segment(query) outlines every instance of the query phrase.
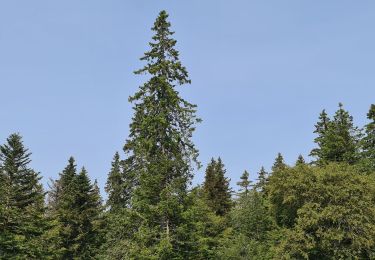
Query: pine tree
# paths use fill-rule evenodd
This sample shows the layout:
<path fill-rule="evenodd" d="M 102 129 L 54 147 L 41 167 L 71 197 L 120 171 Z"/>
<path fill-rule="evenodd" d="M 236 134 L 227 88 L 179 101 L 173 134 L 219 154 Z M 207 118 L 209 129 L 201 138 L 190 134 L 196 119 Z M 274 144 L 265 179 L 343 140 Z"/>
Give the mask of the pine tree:
<path fill-rule="evenodd" d="M 96 254 L 101 242 L 101 226 L 102 228 L 101 213 L 102 209 L 100 196 L 98 188 L 96 184 L 92 185 L 84 167 L 78 175 L 74 158 L 70 157 L 68 164 L 60 175 L 60 179 L 56 181 L 54 186 L 56 189 L 50 192 L 53 194 L 52 204 L 50 205 L 51 215 L 54 216 L 58 224 L 57 231 L 59 239 L 55 239 L 60 243 L 55 245 L 55 250 L 59 252 L 62 259 L 74 259 L 78 258 L 87 259 L 93 258 Z"/>
<path fill-rule="evenodd" d="M 138 230 L 134 237 L 142 237 L 142 241 L 135 242 L 141 248 L 134 251 L 137 257 L 147 257 L 151 254 L 157 255 L 161 258 L 173 258 L 179 242 L 173 239 L 176 229 L 181 221 L 181 215 L 184 209 L 184 202 L 187 192 L 187 187 L 191 180 L 194 163 L 200 166 L 197 160 L 198 152 L 191 140 L 192 135 L 195 129 L 195 124 L 201 121 L 195 116 L 196 106 L 181 98 L 175 88 L 180 85 L 189 84 L 188 73 L 179 60 L 179 53 L 174 47 L 177 41 L 170 37 L 174 34 L 170 29 L 170 24 L 167 20 L 168 15 L 165 11 L 161 11 L 152 29 L 156 33 L 149 44 L 151 49 L 140 59 L 148 64 L 134 73 L 139 74 L 146 74 L 150 77 L 129 100 L 134 104 L 134 114 L 130 128 L 130 135 L 124 147 L 124 151 L 127 155 L 126 165 L 128 173 L 134 176 L 135 187 L 132 196 L 132 208 L 143 220 L 142 226 Z M 141 246 L 147 244 L 147 249 Z M 141 234 L 144 230 L 148 234 Z"/>
<path fill-rule="evenodd" d="M 365 127 L 365 136 L 362 140 L 362 147 L 363 151 L 362 156 L 367 162 L 369 164 L 369 168 L 374 171 L 375 169 L 375 105 L 373 104 L 372 104 L 369 111 L 367 115 L 367 117 L 370 121 Z"/>
<path fill-rule="evenodd" d="M 237 185 L 240 186 L 240 192 L 242 192 L 245 196 L 247 195 L 250 188 L 251 181 L 249 179 L 249 173 L 245 170 L 241 177 L 240 176 L 241 181 L 237 182 Z"/>
<path fill-rule="evenodd" d="M 311 151 L 310 155 L 316 158 L 315 163 L 319 165 L 327 164 L 329 162 L 345 162 L 351 164 L 353 164 L 359 160 L 359 142 L 361 135 L 361 133 L 358 128 L 353 125 L 353 118 L 347 111 L 343 109 L 343 105 L 339 102 L 339 107 L 334 116 L 333 120 L 329 120 L 324 110 L 320 116 L 320 120 L 316 125 L 316 129 L 314 132 L 319 136 L 313 141 L 319 146 Z"/>
<path fill-rule="evenodd" d="M 284 159 L 281 153 L 278 153 L 278 154 L 272 167 L 272 171 L 274 172 L 278 170 L 281 170 L 286 168 L 286 164 L 284 163 Z"/>
<path fill-rule="evenodd" d="M 295 164 L 296 166 L 301 165 L 305 165 L 306 163 L 304 157 L 301 155 L 299 155 L 297 160 Z"/>
<path fill-rule="evenodd" d="M 229 186 L 229 180 L 225 176 L 226 171 L 220 157 L 216 162 L 212 157 L 211 163 L 207 167 L 206 172 L 205 181 L 203 185 L 203 190 L 206 195 L 207 203 L 211 208 L 217 215 L 222 216 L 229 212 L 232 206 L 231 194 L 231 190 Z"/>
<path fill-rule="evenodd" d="M 0 191 L 0 259 L 40 259 L 49 255 L 44 242 L 44 234 L 50 226 L 45 216 L 44 194 L 40 180 L 41 178 L 37 172 L 30 168 L 31 154 L 23 145 L 22 138 L 19 134 L 12 134 L 7 139 L 7 143 L 0 147 L 0 178 L 1 178 Z"/>

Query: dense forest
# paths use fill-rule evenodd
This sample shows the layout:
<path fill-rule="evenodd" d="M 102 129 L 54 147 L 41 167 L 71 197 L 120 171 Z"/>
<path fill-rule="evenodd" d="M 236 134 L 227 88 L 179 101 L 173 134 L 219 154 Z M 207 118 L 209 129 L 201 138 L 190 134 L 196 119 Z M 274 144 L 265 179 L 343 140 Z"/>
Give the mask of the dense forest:
<path fill-rule="evenodd" d="M 193 132 L 201 120 L 196 114 L 197 107 L 181 97 L 177 88 L 190 83 L 188 72 L 180 61 L 166 11 L 161 11 L 152 28 L 154 34 L 147 50 L 141 59 L 146 64 L 134 74 L 146 75 L 148 79 L 129 100 L 133 105 L 134 112 L 128 137 L 121 153 L 115 152 L 105 188 L 109 198 L 104 202 L 101 197 L 97 183 L 91 179 L 85 168 L 77 169 L 75 158 L 71 157 L 57 179 L 51 182 L 46 192 L 41 185 L 41 174 L 30 167 L 31 153 L 24 145 L 20 133 L 11 134 L 0 148 L 0 259 L 375 259 L 375 105 L 371 105 L 367 115 L 368 123 L 361 128 L 354 125 L 352 117 L 341 104 L 332 116 L 322 111 L 315 126 L 315 148 L 310 152 L 311 162 L 299 155 L 294 166 L 285 164 L 281 153 L 277 154 L 273 167 L 268 172 L 263 166 L 256 175 L 245 171 L 237 182 L 238 191 L 234 192 L 230 186 L 223 159 L 214 157 L 206 167 L 204 183 L 194 187 L 191 183 L 194 173 L 201 165 L 198 158 L 198 150 L 192 141 Z"/>

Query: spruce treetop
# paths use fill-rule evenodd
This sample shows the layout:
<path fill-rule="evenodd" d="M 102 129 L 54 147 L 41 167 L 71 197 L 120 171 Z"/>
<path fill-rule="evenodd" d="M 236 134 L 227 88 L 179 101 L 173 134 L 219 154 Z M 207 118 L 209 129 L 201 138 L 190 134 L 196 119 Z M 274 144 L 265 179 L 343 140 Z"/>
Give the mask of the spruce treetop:
<path fill-rule="evenodd" d="M 298 157 L 298 158 L 296 162 L 296 166 L 301 165 L 305 165 L 306 163 L 304 157 L 300 154 Z"/>
<path fill-rule="evenodd" d="M 243 174 L 241 175 L 240 180 L 240 181 L 236 184 L 240 186 L 240 191 L 247 195 L 250 188 L 251 181 L 249 179 L 249 175 L 248 171 L 245 170 Z"/>
<path fill-rule="evenodd" d="M 285 162 L 284 164 L 284 159 L 281 153 L 278 153 L 278 154 L 272 167 L 273 172 L 274 171 L 284 169 L 286 166 Z"/>

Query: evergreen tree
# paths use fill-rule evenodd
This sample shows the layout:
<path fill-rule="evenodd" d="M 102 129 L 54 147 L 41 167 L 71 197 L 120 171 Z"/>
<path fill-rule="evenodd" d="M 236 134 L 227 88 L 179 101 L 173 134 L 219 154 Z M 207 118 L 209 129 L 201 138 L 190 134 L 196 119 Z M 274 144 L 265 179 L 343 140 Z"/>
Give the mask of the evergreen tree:
<path fill-rule="evenodd" d="M 7 139 L 7 143 L 0 147 L 0 178 L 1 178 L 0 191 L 0 259 L 40 259 L 48 256 L 48 252 L 44 240 L 44 234 L 50 226 L 45 216 L 44 194 L 40 180 L 41 178 L 37 172 L 30 168 L 31 154 L 23 145 L 22 138 L 19 134 L 12 134 Z"/>
<path fill-rule="evenodd" d="M 272 171 L 274 172 L 278 170 L 281 170 L 286 168 L 286 164 L 284 163 L 284 159 L 281 153 L 278 153 L 278 154 L 272 167 Z"/>
<path fill-rule="evenodd" d="M 327 138 L 326 138 L 329 127 L 331 123 L 331 121 L 326 112 L 324 108 L 323 110 L 319 116 L 319 121 L 316 123 L 314 133 L 318 135 L 314 140 L 314 141 L 318 146 L 318 148 L 314 148 L 309 155 L 318 158 L 323 158 L 325 153 L 324 149 L 326 146 Z"/>
<path fill-rule="evenodd" d="M 117 151 L 112 162 L 112 167 L 107 179 L 105 190 L 108 194 L 107 206 L 111 210 L 113 210 L 121 208 L 125 208 L 129 206 L 131 197 L 132 189 L 133 188 L 132 181 L 126 175 L 125 168 L 121 166 L 123 162 L 120 159 L 119 153 Z"/>
<path fill-rule="evenodd" d="M 255 186 L 255 188 L 257 191 L 264 192 L 265 190 L 266 185 L 268 181 L 268 173 L 266 172 L 264 167 L 262 166 L 258 174 L 257 182 Z"/>
<path fill-rule="evenodd" d="M 369 111 L 367 115 L 367 117 L 370 121 L 365 127 L 365 136 L 362 140 L 362 147 L 363 151 L 362 156 L 366 161 L 368 164 L 370 169 L 374 171 L 375 169 L 375 105 L 373 104 L 372 104 Z"/>
<path fill-rule="evenodd" d="M 359 142 L 361 135 L 361 133 L 358 128 L 354 126 L 353 119 L 346 110 L 343 109 L 343 105 L 339 102 L 339 107 L 334 116 L 333 120 L 329 120 L 324 110 L 320 116 L 320 120 L 316 125 L 316 129 L 314 132 L 319 136 L 313 141 L 319 146 L 311 151 L 310 155 L 316 158 L 315 164 L 322 165 L 331 162 L 345 162 L 352 164 L 358 161 L 359 155 Z"/>
<path fill-rule="evenodd" d="M 177 41 L 170 37 L 174 34 L 170 29 L 170 24 L 167 20 L 168 14 L 164 11 L 160 11 L 152 29 L 156 33 L 149 44 L 151 48 L 141 59 L 147 63 L 143 68 L 134 73 L 139 74 L 146 74 L 150 77 L 128 101 L 134 103 L 134 114 L 130 128 L 130 135 L 124 147 L 127 158 L 126 168 L 129 174 L 134 176 L 135 187 L 132 196 L 131 204 L 132 208 L 143 221 L 133 237 L 138 249 L 134 249 L 134 253 L 137 257 L 146 258 L 152 255 L 157 256 L 161 259 L 169 259 L 174 257 L 178 248 L 178 241 L 174 239 L 177 227 L 180 225 L 185 207 L 185 200 L 187 193 L 187 187 L 191 180 L 194 163 L 199 164 L 197 160 L 198 152 L 191 140 L 196 124 L 201 121 L 195 116 L 196 106 L 181 98 L 175 87 L 190 83 L 187 72 L 179 60 L 179 53 L 174 47 Z"/>
<path fill-rule="evenodd" d="M 51 191 L 53 204 L 50 205 L 51 215 L 54 216 L 58 224 L 57 227 L 58 238 L 55 246 L 55 250 L 60 253 L 60 257 L 64 259 L 89 259 L 95 256 L 102 240 L 101 237 L 101 229 L 102 225 L 101 216 L 101 202 L 99 190 L 96 184 L 92 185 L 84 167 L 78 175 L 74 158 L 70 157 L 68 164 L 60 175 L 60 179 L 56 181 L 55 190 Z"/>
<path fill-rule="evenodd" d="M 306 163 L 304 157 L 301 155 L 299 155 L 295 165 L 297 166 L 300 165 L 305 165 Z"/>
<path fill-rule="evenodd" d="M 226 214 L 230 210 L 232 205 L 231 194 L 231 190 L 229 186 L 229 180 L 225 176 L 226 171 L 220 157 L 216 162 L 212 157 L 212 159 L 206 170 L 205 180 L 203 186 L 203 190 L 206 195 L 207 203 L 216 214 L 222 216 Z"/>
<path fill-rule="evenodd" d="M 240 187 L 240 192 L 242 192 L 245 196 L 247 195 L 250 188 L 251 181 L 249 179 L 249 173 L 245 170 L 241 177 L 240 176 L 241 181 L 237 182 L 237 186 L 238 184 Z"/>

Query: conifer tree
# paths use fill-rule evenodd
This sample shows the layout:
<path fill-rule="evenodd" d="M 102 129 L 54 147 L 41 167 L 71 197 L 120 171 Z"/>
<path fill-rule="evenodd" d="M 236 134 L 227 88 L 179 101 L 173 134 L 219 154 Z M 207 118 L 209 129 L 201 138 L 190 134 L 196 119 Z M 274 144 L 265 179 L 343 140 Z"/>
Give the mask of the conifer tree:
<path fill-rule="evenodd" d="M 327 164 L 329 162 L 346 162 L 350 164 L 353 164 L 359 160 L 359 142 L 361 135 L 361 133 L 358 128 L 353 125 L 353 118 L 347 111 L 343 109 L 343 105 L 339 102 L 339 107 L 334 116 L 333 120 L 330 120 L 324 110 L 319 117 L 320 121 L 316 125 L 316 130 L 313 132 L 319 135 L 313 141 L 319 146 L 311 151 L 310 155 L 316 158 L 315 163 L 319 165 Z"/>
<path fill-rule="evenodd" d="M 247 195 L 250 188 L 251 181 L 249 179 L 249 173 L 245 170 L 241 177 L 240 176 L 241 181 L 237 182 L 237 186 L 238 184 L 240 187 L 240 192 L 242 192 L 245 196 Z"/>
<path fill-rule="evenodd" d="M 147 63 L 143 68 L 134 73 L 139 74 L 146 74 L 149 78 L 129 100 L 134 104 L 134 114 L 130 128 L 130 135 L 124 147 L 124 151 L 127 155 L 126 166 L 128 173 L 134 176 L 135 186 L 131 202 L 132 208 L 144 222 L 133 237 L 142 237 L 142 241 L 135 242 L 140 249 L 134 250 L 138 257 L 147 257 L 151 254 L 157 255 L 161 258 L 173 258 L 176 252 L 177 242 L 174 238 L 176 228 L 180 225 L 182 212 L 184 208 L 188 185 L 191 181 L 194 165 L 199 165 L 197 160 L 198 152 L 191 140 L 192 135 L 195 129 L 195 124 L 201 121 L 195 116 L 196 106 L 180 97 L 176 87 L 190 83 L 187 71 L 179 60 L 179 53 L 175 48 L 176 41 L 172 37 L 173 33 L 170 29 L 170 24 L 167 20 L 168 14 L 164 11 L 160 11 L 152 29 L 155 34 L 149 44 L 151 49 L 145 53 L 141 60 Z M 147 243 L 147 249 L 141 247 Z M 140 235 L 144 231 L 148 233 Z"/>
<path fill-rule="evenodd" d="M 87 172 L 83 167 L 78 175 L 74 158 L 70 157 L 68 164 L 60 175 L 60 179 L 56 181 L 55 188 L 52 192 L 54 197 L 52 205 L 50 207 L 51 215 L 55 217 L 58 223 L 57 232 L 60 239 L 56 239 L 56 246 L 55 250 L 58 251 L 63 259 L 89 259 L 95 256 L 102 240 L 101 237 L 101 229 L 102 225 L 101 216 L 101 201 L 99 191 L 97 185 L 90 182 Z"/>
<path fill-rule="evenodd" d="M 106 182 L 105 190 L 108 194 L 107 206 L 111 210 L 122 208 L 126 208 L 130 202 L 131 190 L 129 189 L 129 185 L 127 185 L 126 179 L 124 175 L 124 170 L 121 166 L 121 162 L 120 157 L 118 152 L 116 152 L 114 158 L 112 162 L 112 167 L 107 179 L 107 184 Z"/>
<path fill-rule="evenodd" d="M 299 155 L 297 161 L 296 162 L 296 166 L 301 165 L 305 165 L 306 163 L 304 157 L 301 155 Z"/>
<path fill-rule="evenodd" d="M 44 194 L 40 180 L 41 178 L 37 172 L 30 168 L 31 154 L 23 145 L 22 138 L 19 134 L 12 134 L 7 139 L 7 143 L 0 147 L 0 178 L 1 178 L 0 191 L 0 259 L 40 259 L 44 257 L 48 254 L 44 241 L 44 234 L 50 226 L 45 217 Z"/>
<path fill-rule="evenodd" d="M 222 216 L 226 214 L 231 209 L 232 205 L 231 194 L 231 190 L 229 186 L 229 180 L 225 176 L 226 171 L 220 157 L 216 162 L 212 157 L 211 163 L 207 166 L 205 180 L 203 186 L 203 190 L 206 195 L 207 203 L 211 208 L 217 215 Z"/>
<path fill-rule="evenodd" d="M 266 172 L 264 167 L 262 166 L 259 172 L 258 171 L 258 176 L 256 186 L 255 184 L 255 189 L 260 192 L 264 192 L 265 190 L 266 185 L 268 181 L 268 173 Z"/>
<path fill-rule="evenodd" d="M 371 170 L 375 170 L 375 105 L 373 104 L 372 104 L 369 111 L 367 115 L 367 117 L 370 121 L 365 127 L 365 136 L 362 140 L 362 147 L 363 151 L 362 155 L 369 165 L 369 166 Z"/>
<path fill-rule="evenodd" d="M 278 170 L 281 170 L 286 168 L 286 164 L 284 163 L 284 159 L 281 153 L 278 153 L 278 154 L 272 167 L 272 171 L 274 172 Z"/>

